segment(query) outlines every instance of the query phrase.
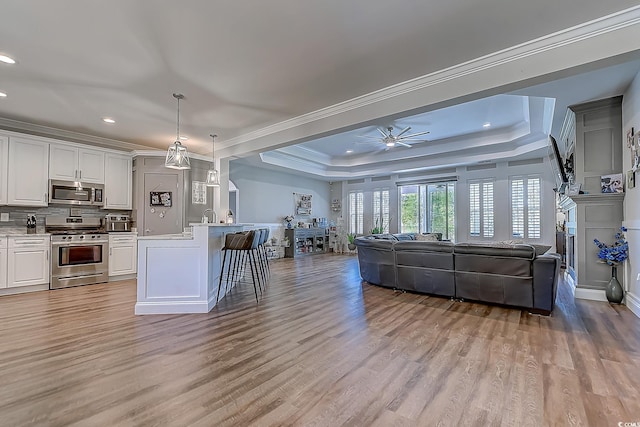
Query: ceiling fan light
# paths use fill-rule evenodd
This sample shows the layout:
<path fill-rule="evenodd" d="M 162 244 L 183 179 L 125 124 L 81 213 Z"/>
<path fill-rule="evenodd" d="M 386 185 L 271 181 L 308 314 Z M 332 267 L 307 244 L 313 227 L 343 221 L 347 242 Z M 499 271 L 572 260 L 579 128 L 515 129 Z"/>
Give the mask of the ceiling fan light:
<path fill-rule="evenodd" d="M 169 147 L 167 153 L 165 163 L 165 167 L 174 169 L 183 170 L 190 169 L 190 161 L 188 153 L 186 148 L 177 140 Z"/>
<path fill-rule="evenodd" d="M 387 141 L 386 144 L 387 147 L 394 147 L 395 145 L 395 141 Z"/>
<path fill-rule="evenodd" d="M 211 169 L 207 171 L 206 186 L 211 187 L 218 187 L 220 186 L 220 182 L 219 173 L 216 169 Z"/>

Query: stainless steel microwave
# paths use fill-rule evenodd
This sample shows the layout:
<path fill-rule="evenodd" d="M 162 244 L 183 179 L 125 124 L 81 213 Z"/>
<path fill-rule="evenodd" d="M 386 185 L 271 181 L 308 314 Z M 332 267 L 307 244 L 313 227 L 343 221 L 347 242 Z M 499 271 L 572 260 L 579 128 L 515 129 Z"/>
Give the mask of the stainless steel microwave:
<path fill-rule="evenodd" d="M 100 207 L 104 205 L 104 185 L 100 184 L 85 184 L 75 181 L 50 180 L 49 197 L 49 204 L 84 205 Z"/>

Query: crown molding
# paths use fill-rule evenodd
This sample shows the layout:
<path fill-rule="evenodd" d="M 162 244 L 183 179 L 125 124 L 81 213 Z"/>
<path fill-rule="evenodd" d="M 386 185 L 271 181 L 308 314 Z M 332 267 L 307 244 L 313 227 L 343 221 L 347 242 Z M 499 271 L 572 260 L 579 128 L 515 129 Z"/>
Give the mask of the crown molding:
<path fill-rule="evenodd" d="M 148 147 L 141 145 L 77 132 L 71 131 L 15 120 L 4 118 L 0 118 L 0 129 L 35 136 L 57 139 L 61 139 L 67 142 L 72 142 L 85 144 L 129 152 L 138 149 L 148 149 Z"/>
<path fill-rule="evenodd" d="M 220 152 L 223 157 L 243 154 L 250 151 L 246 144 L 252 141 L 302 126 L 309 125 L 320 120 L 326 119 L 381 102 L 409 94 L 488 70 L 497 68 L 548 52 L 553 51 L 632 26 L 640 25 L 640 5 L 584 23 L 508 48 L 447 68 L 375 91 L 367 94 L 247 133 L 220 143 Z M 245 147 L 238 147 L 244 143 Z M 610 55 L 617 53 L 611 51 Z"/>

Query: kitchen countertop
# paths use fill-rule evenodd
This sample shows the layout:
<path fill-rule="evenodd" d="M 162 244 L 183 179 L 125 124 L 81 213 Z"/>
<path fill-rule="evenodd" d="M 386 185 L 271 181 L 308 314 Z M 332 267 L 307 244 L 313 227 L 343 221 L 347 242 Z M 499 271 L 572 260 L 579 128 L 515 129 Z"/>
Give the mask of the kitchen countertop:
<path fill-rule="evenodd" d="M 0 229 L 0 237 L 13 237 L 17 236 L 22 237 L 49 237 L 50 233 L 39 232 L 31 234 L 27 234 L 26 230 L 14 230 L 10 229 L 8 230 L 4 230 Z"/>

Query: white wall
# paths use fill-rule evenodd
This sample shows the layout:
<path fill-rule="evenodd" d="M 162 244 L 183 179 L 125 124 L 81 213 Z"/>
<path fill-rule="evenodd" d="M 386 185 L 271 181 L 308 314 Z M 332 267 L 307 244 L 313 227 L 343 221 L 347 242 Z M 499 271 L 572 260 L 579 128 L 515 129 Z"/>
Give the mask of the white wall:
<path fill-rule="evenodd" d="M 547 244 L 555 247 L 556 215 L 555 200 L 556 196 L 553 190 L 555 183 L 552 169 L 548 158 L 521 162 L 503 162 L 492 164 L 481 165 L 482 169 L 462 167 L 437 171 L 431 174 L 399 175 L 391 175 L 386 181 L 374 181 L 370 179 L 347 181 L 343 182 L 343 206 L 342 215 L 346 220 L 348 212 L 346 201 L 347 196 L 350 191 L 364 191 L 364 204 L 365 208 L 364 223 L 364 231 L 369 230 L 373 227 L 372 214 L 372 191 L 376 189 L 388 188 L 390 192 L 390 213 L 391 219 L 390 232 L 395 233 L 398 227 L 398 197 L 397 184 L 404 182 L 415 182 L 422 179 L 431 180 L 454 176 L 458 177 L 456 188 L 456 242 L 491 240 L 513 240 L 511 233 L 509 187 L 509 180 L 510 176 L 539 174 L 542 179 L 542 239 L 526 239 L 531 243 Z M 495 235 L 493 239 L 470 238 L 469 233 L 469 208 L 468 181 L 479 179 L 490 178 L 494 180 L 494 211 Z"/>
<path fill-rule="evenodd" d="M 296 216 L 296 221 L 310 222 L 312 217 L 330 217 L 330 186 L 328 182 L 291 174 L 261 168 L 234 161 L 229 165 L 229 177 L 238 189 L 239 200 L 238 215 L 237 221 L 244 223 L 283 223 L 283 217 L 294 213 L 294 193 L 312 194 L 312 214 L 307 216 Z"/>
<path fill-rule="evenodd" d="M 627 304 L 640 318 L 640 282 L 637 278 L 640 271 L 640 170 L 636 174 L 637 185 L 634 189 L 625 188 L 624 211 L 624 225 L 629 229 L 626 234 L 629 245 L 629 259 L 625 267 L 625 280 L 628 289 Z M 622 107 L 623 111 L 623 174 L 631 169 L 630 151 L 626 144 L 626 134 L 631 127 L 635 127 L 635 132 L 640 132 L 640 72 L 634 80 L 624 95 Z"/>

